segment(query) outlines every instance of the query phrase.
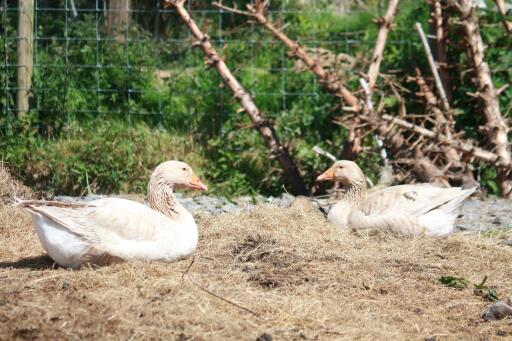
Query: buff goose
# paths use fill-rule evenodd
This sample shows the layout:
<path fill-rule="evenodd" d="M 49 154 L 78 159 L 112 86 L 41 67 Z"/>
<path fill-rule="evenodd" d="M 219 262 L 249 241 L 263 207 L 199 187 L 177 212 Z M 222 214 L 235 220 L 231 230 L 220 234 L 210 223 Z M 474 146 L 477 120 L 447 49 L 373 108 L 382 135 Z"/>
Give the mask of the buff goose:
<path fill-rule="evenodd" d="M 393 186 L 378 190 L 367 195 L 365 176 L 355 162 L 343 160 L 335 162 L 333 166 L 316 179 L 320 181 L 337 181 L 344 186 L 344 197 L 332 207 L 328 215 L 328 219 L 337 226 L 357 230 L 369 230 L 374 229 L 387 230 L 406 235 L 422 235 L 437 236 L 449 234 L 453 231 L 454 225 L 458 210 L 462 203 L 476 188 L 465 190 L 458 188 L 443 188 L 428 184 L 404 185 Z"/>
<path fill-rule="evenodd" d="M 117 198 L 100 199 L 86 203 L 68 203 L 52 201 L 19 201 L 15 204 L 31 212 L 34 226 L 41 243 L 48 255 L 58 264 L 65 267 L 77 268 L 86 263 L 102 265 L 129 260 L 151 260 L 170 261 L 185 258 L 195 251 L 198 239 L 198 230 L 193 217 L 185 208 L 176 201 L 173 195 L 174 189 L 187 187 L 206 191 L 206 186 L 198 179 L 189 165 L 178 161 L 168 161 L 160 164 L 152 173 L 148 186 L 148 200 L 149 206 L 129 200 Z"/>

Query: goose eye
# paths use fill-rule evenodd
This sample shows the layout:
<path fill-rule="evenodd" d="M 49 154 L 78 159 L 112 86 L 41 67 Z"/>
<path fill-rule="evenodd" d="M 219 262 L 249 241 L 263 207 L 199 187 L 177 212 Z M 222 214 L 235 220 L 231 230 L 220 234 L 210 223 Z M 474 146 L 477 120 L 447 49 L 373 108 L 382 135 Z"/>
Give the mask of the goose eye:
<path fill-rule="evenodd" d="M 184 171 L 186 171 L 186 168 L 184 167 L 181 169 Z"/>

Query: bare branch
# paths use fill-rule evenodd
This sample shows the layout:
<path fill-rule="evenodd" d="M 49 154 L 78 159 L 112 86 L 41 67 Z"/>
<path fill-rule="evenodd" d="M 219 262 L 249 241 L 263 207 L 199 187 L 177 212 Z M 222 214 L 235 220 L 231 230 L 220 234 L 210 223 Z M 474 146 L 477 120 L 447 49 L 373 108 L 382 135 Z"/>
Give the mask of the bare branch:
<path fill-rule="evenodd" d="M 389 2 L 387 11 L 384 17 L 376 20 L 380 26 L 373 55 L 371 64 L 369 68 L 368 75 L 368 81 L 371 92 L 373 92 L 380 70 L 380 66 L 383 58 L 383 53 L 386 43 L 389 32 L 391 29 L 394 18 L 397 10 L 398 0 L 390 0 Z"/>
<path fill-rule="evenodd" d="M 428 129 L 413 124 L 404 120 L 386 114 L 381 116 L 383 120 L 393 123 L 400 127 L 418 134 L 432 139 L 440 143 L 451 146 L 465 153 L 472 155 L 477 159 L 492 165 L 505 168 L 512 171 L 512 162 L 503 162 L 496 154 L 472 145 L 471 143 L 465 142 L 459 139 L 451 140 L 447 139 L 443 134 L 438 134 Z"/>
<path fill-rule="evenodd" d="M 407 142 L 401 132 L 393 128 L 393 126 L 381 118 L 374 110 L 370 110 L 371 106 L 366 105 L 362 102 L 340 82 L 336 76 L 328 72 L 312 58 L 308 54 L 301 46 L 289 38 L 269 21 L 264 13 L 264 6 L 248 5 L 249 17 L 267 29 L 290 50 L 292 56 L 301 60 L 307 65 L 309 69 L 318 79 L 320 84 L 329 92 L 335 96 L 340 98 L 349 105 L 355 114 L 352 118 L 349 127 L 349 137 L 345 143 L 343 157 L 346 158 L 353 158 L 362 150 L 361 143 L 361 119 L 365 117 L 365 121 L 369 123 L 369 128 L 373 131 L 377 133 L 384 142 L 391 154 L 395 156 L 402 152 Z M 346 126 L 346 122 L 340 120 L 336 123 Z M 229 8 L 224 5 L 222 9 L 229 10 Z M 261 4 L 261 1 L 257 1 L 256 4 Z"/>
<path fill-rule="evenodd" d="M 449 111 L 450 108 L 445 89 L 441 80 L 436 63 L 435 62 L 428 42 L 426 36 L 420 23 L 416 23 L 415 27 L 419 34 L 431 70 L 434 77 L 435 83 L 442 101 L 444 111 Z"/>
<path fill-rule="evenodd" d="M 279 140 L 272 123 L 264 118 L 251 97 L 233 75 L 223 60 L 216 51 L 212 45 L 208 36 L 201 31 L 184 6 L 184 0 L 164 0 L 165 7 L 174 7 L 182 20 L 199 43 L 208 61 L 208 63 L 215 67 L 218 72 L 233 93 L 235 98 L 239 101 L 252 122 L 254 127 L 258 130 L 271 154 L 280 164 L 289 183 L 292 187 L 294 194 L 308 194 L 307 189 L 296 165 L 288 150 Z"/>
<path fill-rule="evenodd" d="M 504 0 L 494 0 L 495 3 L 500 13 L 503 16 L 502 21 L 505 29 L 510 35 L 512 32 L 512 22 L 506 20 L 507 15 L 508 15 L 505 2 Z"/>
<path fill-rule="evenodd" d="M 238 14 L 246 16 L 251 16 L 253 15 L 249 12 L 226 6 L 225 7 L 222 3 L 216 2 L 212 2 L 212 6 L 213 4 L 214 6 L 232 13 Z"/>
<path fill-rule="evenodd" d="M 318 78 L 321 85 L 325 87 L 325 89 L 334 95 L 341 98 L 357 112 L 359 112 L 361 108 L 358 99 L 333 75 L 331 75 L 322 68 L 299 44 L 290 39 L 270 22 L 267 19 L 263 12 L 263 6 L 252 6 L 248 5 L 249 12 L 235 10 L 226 6 L 220 7 L 225 10 L 248 16 L 255 19 L 260 24 L 269 30 L 274 36 L 285 44 L 290 50 L 294 57 L 301 59 Z M 219 3 L 212 3 L 216 6 L 219 7 Z"/>
<path fill-rule="evenodd" d="M 330 159 L 331 161 L 336 162 L 337 160 L 337 158 L 333 155 L 330 153 L 326 151 L 322 148 L 318 146 L 315 145 L 312 150 L 316 153 L 320 155 L 324 156 Z"/>
<path fill-rule="evenodd" d="M 415 79 L 420 91 L 420 95 L 424 97 L 426 102 L 427 109 L 427 113 L 431 113 L 434 117 L 437 124 L 436 129 L 441 132 L 444 130 L 444 134 L 450 139 L 452 134 L 453 123 L 450 119 L 452 117 L 445 117 L 445 113 L 438 107 L 438 100 L 422 76 L 420 70 L 416 67 L 416 75 Z"/>
<path fill-rule="evenodd" d="M 451 99 L 451 91 L 449 79 L 447 71 L 448 62 L 446 38 L 446 28 L 447 20 L 442 0 L 431 0 L 433 9 L 432 10 L 432 26 L 435 33 L 435 40 L 434 51 L 441 80 L 449 103 Z"/>
<path fill-rule="evenodd" d="M 471 0 L 451 0 L 448 2 L 459 11 L 459 15 L 463 29 L 467 46 L 467 53 L 475 74 L 474 78 L 482 105 L 482 111 L 486 120 L 486 124 L 483 130 L 499 158 L 497 164 L 510 164 L 512 161 L 512 155 L 508 138 L 509 129 L 507 121 L 503 116 L 500 109 L 500 105 L 497 92 L 491 77 L 491 72 L 489 66 L 485 60 L 485 46 L 480 32 L 479 21 Z M 512 198 L 512 177 L 509 176 L 507 169 L 497 168 L 497 180 L 503 196 Z"/>

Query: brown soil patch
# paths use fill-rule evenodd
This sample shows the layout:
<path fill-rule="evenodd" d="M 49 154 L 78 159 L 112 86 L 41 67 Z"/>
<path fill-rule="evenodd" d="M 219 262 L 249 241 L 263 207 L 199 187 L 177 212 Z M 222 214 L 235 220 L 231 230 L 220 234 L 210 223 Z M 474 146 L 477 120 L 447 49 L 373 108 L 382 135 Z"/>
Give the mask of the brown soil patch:
<path fill-rule="evenodd" d="M 0 339 L 72 339 L 141 340 L 154 339 L 177 340 L 268 340 L 270 334 L 274 340 L 424 340 L 433 336 L 437 340 L 506 339 L 512 337 L 512 319 L 486 323 L 479 317 L 488 303 L 473 293 L 473 285 L 488 276 L 487 285 L 495 287 L 501 299 L 512 296 L 512 247 L 497 245 L 496 239 L 473 235 L 458 234 L 445 238 L 404 238 L 383 234 L 363 236 L 339 230 L 326 223 L 322 215 L 291 210 L 263 207 L 246 214 L 199 217 L 200 241 L 194 263 L 182 280 L 191 260 L 169 264 L 136 262 L 74 271 L 52 267 L 52 262 L 45 257 L 27 215 L 6 205 L 0 211 Z M 466 277 L 471 283 L 468 289 L 458 290 L 439 284 L 440 276 Z"/>

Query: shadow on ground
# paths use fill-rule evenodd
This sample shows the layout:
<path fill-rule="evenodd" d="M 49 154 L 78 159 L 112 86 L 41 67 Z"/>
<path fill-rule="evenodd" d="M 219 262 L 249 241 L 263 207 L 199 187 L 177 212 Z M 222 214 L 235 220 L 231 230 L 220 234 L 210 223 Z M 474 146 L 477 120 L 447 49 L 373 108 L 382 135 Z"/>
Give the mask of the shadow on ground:
<path fill-rule="evenodd" d="M 6 268 L 27 269 L 32 269 L 43 270 L 55 268 L 56 266 L 54 262 L 51 258 L 46 255 L 39 255 L 41 256 L 23 258 L 16 261 L 10 262 L 0 262 L 0 268 Z"/>

